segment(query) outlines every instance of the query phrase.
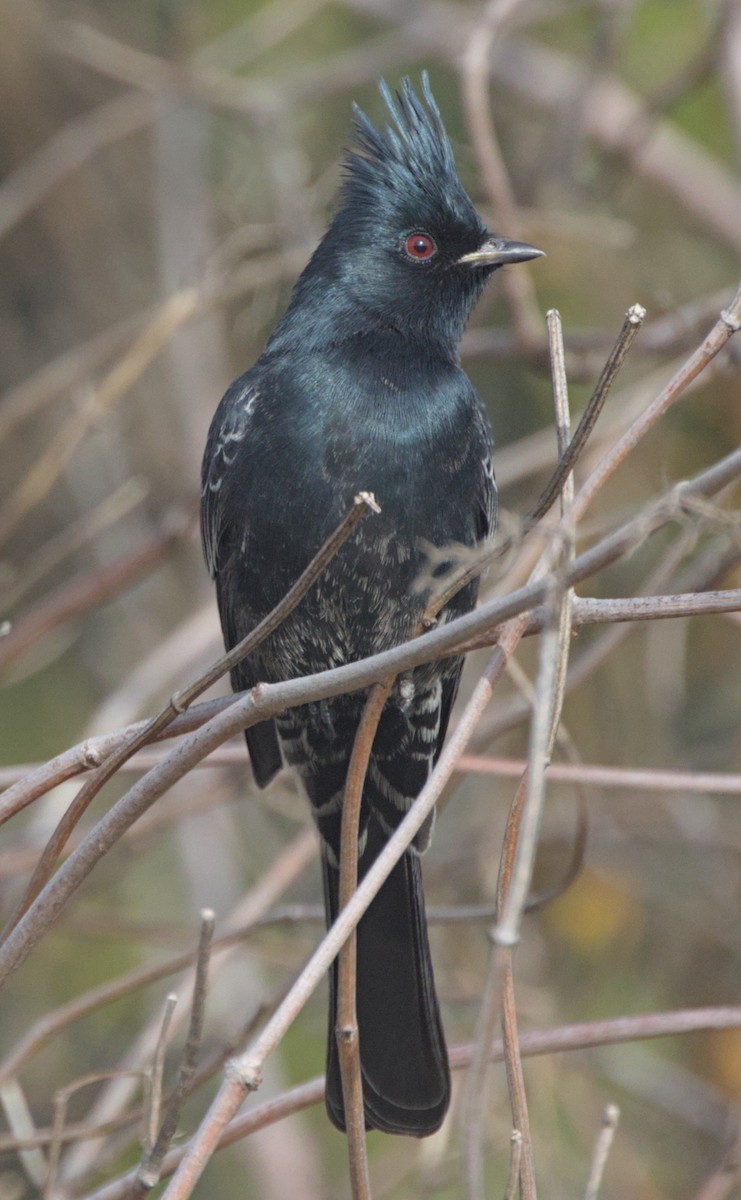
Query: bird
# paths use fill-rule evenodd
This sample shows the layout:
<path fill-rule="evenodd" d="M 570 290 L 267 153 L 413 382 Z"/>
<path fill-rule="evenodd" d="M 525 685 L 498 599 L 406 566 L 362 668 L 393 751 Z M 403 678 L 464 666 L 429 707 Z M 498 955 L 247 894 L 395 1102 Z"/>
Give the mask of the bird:
<path fill-rule="evenodd" d="M 259 359 L 227 389 L 211 423 L 203 460 L 201 526 L 206 562 L 216 588 L 225 645 L 229 650 L 277 605 L 362 491 L 373 492 L 381 511 L 361 521 L 310 591 L 278 629 L 230 673 L 233 690 L 300 677 L 364 658 L 408 640 L 419 624 L 427 594 L 417 586 L 432 548 L 476 547 L 494 535 L 497 512 L 491 432 L 484 406 L 460 363 L 459 344 L 470 312 L 491 274 L 501 266 L 537 258 L 542 250 L 489 232 L 461 183 L 428 75 L 423 71 L 421 95 L 407 76 L 394 92 L 379 80 L 388 123 L 377 128 L 356 104 L 336 210 Z M 365 1126 L 393 1134 L 425 1137 L 440 1128 L 450 1101 L 449 1064 L 428 943 L 420 859 L 432 834 L 429 822 L 394 868 L 357 926 L 357 1012 Z M 358 873 L 362 878 L 426 782 L 441 751 L 461 676 L 462 658 L 455 656 L 401 673 L 394 683 L 375 733 L 361 802 Z M 327 924 L 338 916 L 339 842 L 344 786 L 353 743 L 367 691 L 298 706 L 245 730 L 255 781 L 264 788 L 284 763 L 296 769 L 307 794 L 319 835 Z M 341 1131 L 346 1125 L 336 1040 L 337 962 L 330 973 L 325 1103 L 330 1120 Z M 450 599 L 438 620 L 447 621 L 473 608 L 478 586 L 474 580 Z"/>

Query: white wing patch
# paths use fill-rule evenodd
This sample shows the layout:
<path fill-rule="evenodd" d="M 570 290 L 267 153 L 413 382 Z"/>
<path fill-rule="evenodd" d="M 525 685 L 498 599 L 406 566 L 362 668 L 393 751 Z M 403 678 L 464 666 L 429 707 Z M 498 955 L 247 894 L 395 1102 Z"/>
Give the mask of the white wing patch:
<path fill-rule="evenodd" d="M 497 489 L 491 453 L 488 453 L 482 462 L 484 481 L 484 510 L 487 529 L 485 537 L 492 538 L 496 529 L 498 512 Z"/>
<path fill-rule="evenodd" d="M 249 385 L 228 407 L 218 430 L 212 430 L 209 440 L 209 453 L 208 466 L 204 473 L 202 493 L 202 534 L 205 556 L 210 574 L 214 577 L 217 570 L 218 549 L 221 533 L 221 519 L 222 507 L 219 501 L 219 495 L 230 468 L 236 460 L 240 445 L 248 435 L 252 417 L 259 395 L 255 388 Z"/>

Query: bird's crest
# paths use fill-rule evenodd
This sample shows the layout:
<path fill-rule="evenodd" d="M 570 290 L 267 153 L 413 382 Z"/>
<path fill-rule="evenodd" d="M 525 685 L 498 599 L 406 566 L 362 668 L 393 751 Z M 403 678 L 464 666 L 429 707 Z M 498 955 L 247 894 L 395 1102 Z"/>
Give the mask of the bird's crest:
<path fill-rule="evenodd" d="M 433 202 L 445 199 L 448 205 L 476 218 L 472 206 L 458 179 L 452 149 L 436 102 L 431 91 L 427 71 L 422 73 L 422 99 L 415 91 L 410 78 L 403 78 L 395 95 L 382 78 L 379 83 L 379 89 L 392 121 L 382 129 L 377 129 L 358 106 L 354 105 L 354 132 L 345 160 L 345 178 L 343 197 L 346 207 L 361 201 L 380 201 L 395 193 L 412 201 L 417 196 Z"/>

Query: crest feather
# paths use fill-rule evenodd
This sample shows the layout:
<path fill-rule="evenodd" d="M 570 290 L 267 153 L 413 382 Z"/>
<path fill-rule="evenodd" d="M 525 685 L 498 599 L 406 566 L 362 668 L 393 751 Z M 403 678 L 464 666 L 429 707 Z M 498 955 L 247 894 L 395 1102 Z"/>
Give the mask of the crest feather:
<path fill-rule="evenodd" d="M 428 74 L 425 70 L 422 74 L 422 100 L 416 93 L 409 77 L 402 78 L 398 91 L 394 94 L 382 78 L 379 82 L 379 90 L 392 121 L 382 129 L 377 129 L 358 106 L 354 104 L 354 131 L 345 162 L 344 199 L 350 202 L 358 198 L 376 198 L 388 190 L 402 190 L 409 186 L 433 193 L 448 189 L 462 189 L 457 176 L 452 149 L 437 105 L 431 91 Z"/>

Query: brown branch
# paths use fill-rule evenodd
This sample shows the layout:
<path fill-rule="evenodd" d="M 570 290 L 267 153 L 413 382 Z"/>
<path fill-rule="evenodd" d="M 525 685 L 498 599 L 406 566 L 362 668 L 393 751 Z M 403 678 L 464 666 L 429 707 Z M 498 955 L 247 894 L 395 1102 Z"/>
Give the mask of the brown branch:
<path fill-rule="evenodd" d="M 165 1060 L 169 1031 L 177 1000 L 176 993 L 170 993 L 166 996 L 150 1073 L 150 1091 L 149 1102 L 145 1111 L 144 1135 L 142 1141 L 146 1153 L 150 1152 L 155 1143 L 160 1123 L 160 1118 Z"/>
<path fill-rule="evenodd" d="M 483 1160 L 483 1122 L 486 1098 L 488 1049 L 494 1038 L 500 1009 L 503 980 L 500 970 L 500 960 L 491 956 L 478 1014 L 475 1038 L 471 1060 L 465 1084 L 465 1149 L 466 1181 L 469 1200 L 477 1200 L 484 1195 Z M 498 648 L 503 652 L 503 663 L 509 660 L 521 638 L 525 623 L 522 618 L 518 621 L 513 621 L 504 629 Z M 514 845 L 506 830 L 503 846 L 503 856 Z"/>
<path fill-rule="evenodd" d="M 0 640 L 0 674 L 6 671 L 38 645 L 41 640 L 51 632 L 108 602 L 157 568 L 164 560 L 173 543 L 179 540 L 189 532 L 192 526 L 192 517 L 176 510 L 162 524 L 160 530 L 150 536 L 134 549 L 111 563 L 97 568 L 85 575 L 75 577 L 52 592 L 15 624 L 8 635 Z"/>
<path fill-rule="evenodd" d="M 191 1090 L 202 1046 L 209 963 L 216 915 L 209 909 L 204 909 L 201 914 L 201 926 L 197 955 L 188 1034 L 175 1088 L 153 1145 L 144 1156 L 137 1171 L 137 1181 L 131 1192 L 132 1200 L 141 1200 L 159 1181 L 162 1163 L 175 1135 L 184 1104 Z"/>
<path fill-rule="evenodd" d="M 520 238 L 522 224 L 512 186 L 496 135 L 489 98 L 489 63 L 492 47 L 498 40 L 511 16 L 522 6 L 522 0 L 489 0 L 474 28 L 460 60 L 463 99 L 470 136 L 498 229 L 505 231 L 509 237 Z M 502 273 L 502 288 L 508 302 L 518 344 L 526 350 L 538 343 L 540 332 L 540 320 L 532 278 L 528 269 Z"/>
<path fill-rule="evenodd" d="M 609 477 L 646 434 L 677 400 L 688 386 L 728 342 L 732 335 L 741 329 L 741 285 L 728 308 L 721 313 L 719 318 L 700 346 L 682 366 L 660 393 L 599 462 L 581 488 L 575 504 L 575 516 L 582 516 L 588 505 Z"/>
<path fill-rule="evenodd" d="M 532 530 L 549 509 L 563 488 L 585 446 L 605 402 L 610 389 L 645 316 L 645 310 L 639 305 L 634 305 L 628 310 L 623 326 L 575 432 L 567 447 L 559 446 L 559 460 L 550 478 L 533 509 L 523 520 L 522 534 Z M 484 545 L 461 567 L 452 573 L 440 589 L 434 592 L 426 608 L 426 618 L 431 621 L 455 594 L 483 572 L 495 558 L 502 556 L 513 545 L 513 538 L 509 537 L 500 545 Z M 565 373 L 563 347 L 561 340 L 560 359 L 560 373 Z M 549 335 L 549 344 L 553 356 L 553 339 Z"/>
<path fill-rule="evenodd" d="M 520 1034 L 520 1050 L 524 1057 L 589 1049 L 602 1046 L 624 1044 L 633 1041 L 741 1026 L 741 1007 L 716 1007 L 653 1013 L 557 1027 L 553 1029 Z M 324 1078 L 320 1077 L 301 1085 L 238 1116 L 225 1128 L 218 1142 L 218 1148 L 224 1148 L 249 1135 L 321 1101 L 324 1093 Z M 81 1200 L 126 1200 L 135 1174 L 130 1172 L 86 1194 Z M 465 1069 L 470 1065 L 473 1049 L 471 1044 L 450 1047 L 451 1070 Z M 174 1172 L 192 1147 L 192 1142 L 169 1153 L 163 1165 L 163 1177 Z M 490 1046 L 491 1062 L 503 1062 L 504 1051 L 501 1039 L 496 1039 Z"/>
<path fill-rule="evenodd" d="M 154 964 L 136 968 L 114 980 L 92 989 L 71 1001 L 45 1014 L 32 1025 L 0 1064 L 0 1088 L 17 1075 L 32 1058 L 55 1035 L 73 1023 L 139 989 L 188 967 L 195 961 L 193 950 L 186 950 Z M 230 928 L 216 940 L 214 949 L 223 950 L 241 941 L 259 927 L 267 911 L 302 872 L 316 854 L 316 839 L 313 829 L 305 829 L 286 845 L 240 903 L 242 919 L 236 927 Z"/>
<path fill-rule="evenodd" d="M 590 436 L 620 368 L 646 315 L 646 309 L 635 303 L 628 311 L 618 338 L 604 366 L 600 377 L 580 419 L 573 436 L 566 447 L 560 449 L 559 461 L 554 472 L 530 513 L 526 517 L 524 523 L 526 529 L 546 514 L 557 497 L 561 492 L 566 478 L 572 471 Z M 563 372 L 563 346 L 561 342 L 560 363 Z"/>
<path fill-rule="evenodd" d="M 128 791 L 107 813 L 60 868 L 0 948 L 0 983 L 21 963 L 96 864 L 125 831 L 177 780 L 238 730 L 278 714 L 282 709 L 361 689 L 377 681 L 450 653 L 474 636 L 540 603 L 547 595 L 548 581 L 536 580 L 414 640 L 360 662 L 339 667 L 302 679 L 260 685 L 213 717 Z M 633 521 L 613 532 L 574 560 L 563 585 L 570 587 L 610 563 L 680 513 L 695 497 L 710 494 L 723 488 L 741 472 L 741 451 L 736 451 L 690 480 L 674 487 Z"/>
<path fill-rule="evenodd" d="M 522 1133 L 515 1128 L 510 1137 L 510 1160 L 507 1181 L 503 1200 L 517 1200 L 522 1159 Z"/>
<path fill-rule="evenodd" d="M 15 486 L 11 499 L 5 506 L 0 524 L 0 544 L 9 538 L 26 515 L 47 496 L 74 451 L 94 425 L 123 398 L 160 352 L 175 330 L 196 312 L 197 294 L 191 289 L 185 289 L 172 296 L 160 306 L 145 328 L 136 336 L 130 346 L 99 386 L 92 391 L 85 402 L 38 457 L 23 479 Z"/>
<path fill-rule="evenodd" d="M 696 616 L 738 613 L 741 609 L 741 589 L 726 589 L 718 591 L 654 595 L 615 599 L 576 597 L 572 599 L 571 618 L 573 628 L 581 628 L 596 625 L 643 622 Z M 142 721 L 115 732 L 87 739 L 45 763 L 13 764 L 0 768 L 0 787 L 6 789 L 0 798 L 0 825 L 54 787 L 100 765 L 106 754 L 147 723 Z M 225 697 L 193 707 L 156 736 L 155 741 L 181 736 L 204 724 L 211 716 L 228 708 L 233 699 Z M 247 764 L 242 746 L 215 750 L 205 759 L 193 765 L 195 769 Z M 137 773 L 150 770 L 164 761 L 164 754 L 156 751 L 139 751 L 120 767 L 118 771 Z M 495 629 L 456 645 L 455 650 L 462 653 L 491 646 L 499 637 Z M 535 608 L 530 617 L 523 636 L 529 636 L 541 630 L 546 616 L 541 608 Z M 234 693 L 235 698 L 244 698 L 246 693 Z M 573 686 L 570 674 L 569 687 Z"/>
<path fill-rule="evenodd" d="M 369 1200 L 370 1196 L 356 1000 L 357 994 L 357 970 L 356 937 L 354 928 L 339 951 L 337 1021 L 335 1031 L 340 1065 L 350 1168 L 350 1178 L 353 1200 Z M 346 906 L 357 889 L 358 867 L 359 827 L 363 790 L 373 744 L 381 714 L 394 683 L 391 679 L 373 686 L 367 698 L 355 737 L 344 790 L 341 824 L 339 903 L 340 913 Z"/>
<path fill-rule="evenodd" d="M 50 1200 L 54 1193 L 61 1156 L 61 1148 L 64 1142 L 64 1130 L 66 1122 L 66 1113 L 70 1098 L 78 1091 L 111 1078 L 119 1078 L 124 1075 L 128 1075 L 146 1084 L 147 1080 L 146 1072 L 139 1070 L 119 1071 L 92 1072 L 77 1079 L 65 1087 L 57 1091 L 54 1098 L 54 1118 L 49 1148 L 48 1172 L 44 1188 L 44 1200 Z"/>
<path fill-rule="evenodd" d="M 30 906 L 48 880 L 70 834 L 100 789 L 115 773 L 120 765 L 148 741 L 163 730 L 201 694 L 229 670 L 246 657 L 281 624 L 306 595 L 362 519 L 370 511 L 380 511 L 371 493 L 361 492 L 355 499 L 352 507 L 274 610 L 231 650 L 224 655 L 202 675 L 180 692 L 175 693 L 168 704 L 142 728 L 114 750 L 83 786 L 66 811 L 49 841 L 20 902 L 7 924 L 3 937 L 7 937 Z"/>
<path fill-rule="evenodd" d="M 599 1193 L 607 1161 L 617 1129 L 620 1116 L 620 1110 L 615 1104 L 609 1104 L 604 1111 L 601 1129 L 595 1144 L 587 1183 L 585 1191 L 585 1200 L 598 1200 Z"/>
<path fill-rule="evenodd" d="M 741 774 L 665 770 L 658 768 L 637 769 L 580 763 L 576 764 L 550 763 L 545 771 L 547 779 L 554 782 L 583 783 L 599 787 L 613 787 L 631 790 L 686 791 L 707 792 L 717 794 L 738 794 L 741 790 Z M 492 775 L 505 778 L 519 777 L 527 764 L 521 760 L 462 755 L 458 765 L 458 771 Z"/>
<path fill-rule="evenodd" d="M 432 811 L 439 796 L 491 696 L 494 685 L 504 669 L 504 656 L 498 647 L 476 687 L 432 774 L 408 812 L 375 861 L 256 1042 L 231 1067 L 221 1088 L 166 1193 L 167 1200 L 182 1200 L 190 1194 L 217 1144 L 223 1130 L 248 1092 L 260 1085 L 263 1063 L 275 1048 L 325 973 L 340 947 Z"/>
<path fill-rule="evenodd" d="M 488 1051 L 501 1007 L 507 1080 L 514 1128 L 521 1137 L 519 1156 L 519 1183 L 522 1200 L 536 1200 L 536 1183 L 526 1094 L 519 1049 L 514 992 L 513 955 L 530 888 L 545 791 L 545 770 L 555 738 L 562 705 L 570 634 L 569 593 L 560 583 L 566 566 L 573 558 L 573 526 L 572 522 L 573 480 L 569 471 L 561 479 L 563 544 L 549 544 L 537 563 L 530 578 L 550 581 L 546 617 L 541 637 L 538 674 L 533 707 L 528 764 L 514 797 L 504 837 L 497 890 L 497 920 L 491 936 L 494 944 L 478 1019 L 474 1056 L 467 1083 L 466 1158 L 469 1200 L 484 1200 L 483 1115 Z M 560 318 L 554 310 L 548 314 L 558 449 L 562 455 L 569 438 L 569 409 Z M 511 623 L 509 633 L 515 644 L 523 635 L 528 621 L 522 617 Z"/>

